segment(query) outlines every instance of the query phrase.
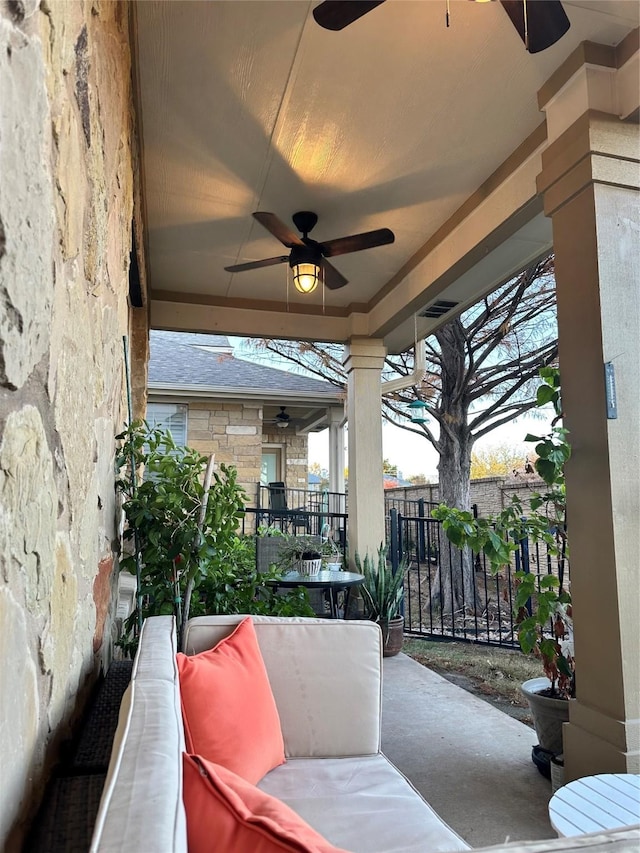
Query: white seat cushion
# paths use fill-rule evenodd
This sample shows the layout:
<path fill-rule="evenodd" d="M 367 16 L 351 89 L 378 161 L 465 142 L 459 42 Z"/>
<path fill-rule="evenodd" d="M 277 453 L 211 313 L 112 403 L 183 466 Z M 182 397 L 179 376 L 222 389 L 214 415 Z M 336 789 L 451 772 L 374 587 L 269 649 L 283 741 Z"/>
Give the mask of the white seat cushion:
<path fill-rule="evenodd" d="M 439 817 L 383 754 L 358 757 L 314 759 L 291 759 L 265 776 L 258 785 L 260 789 L 282 800 L 334 845 L 356 853 L 417 853 L 468 850 L 469 846 Z"/>

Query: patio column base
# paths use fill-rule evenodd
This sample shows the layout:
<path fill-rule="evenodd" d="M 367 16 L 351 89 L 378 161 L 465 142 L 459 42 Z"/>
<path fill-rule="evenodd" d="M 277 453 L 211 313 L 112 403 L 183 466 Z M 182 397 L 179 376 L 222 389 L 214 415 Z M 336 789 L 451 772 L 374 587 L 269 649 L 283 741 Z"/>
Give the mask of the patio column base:
<path fill-rule="evenodd" d="M 563 734 L 565 765 L 565 782 L 594 773 L 594 766 L 598 767 L 598 773 L 640 773 L 640 720 L 619 721 L 611 718 L 582 704 L 577 699 L 570 711 L 570 722 L 565 724 Z"/>

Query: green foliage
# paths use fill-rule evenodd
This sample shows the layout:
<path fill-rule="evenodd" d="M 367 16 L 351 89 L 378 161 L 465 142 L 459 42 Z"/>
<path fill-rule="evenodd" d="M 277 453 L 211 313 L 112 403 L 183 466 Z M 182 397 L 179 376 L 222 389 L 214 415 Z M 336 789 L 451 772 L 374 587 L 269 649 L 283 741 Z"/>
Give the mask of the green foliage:
<path fill-rule="evenodd" d="M 256 567 L 255 550 L 255 539 L 251 537 L 237 537 L 224 570 L 214 575 L 210 573 L 204 578 L 194 594 L 191 605 L 192 616 L 223 613 L 246 613 L 282 616 L 314 616 L 315 614 L 309 603 L 307 592 L 302 588 L 283 591 L 278 591 L 268 583 L 281 576 L 281 572 L 274 568 L 267 572 L 258 572 Z"/>
<path fill-rule="evenodd" d="M 474 554 L 484 553 L 493 574 L 510 563 L 512 554 L 518 550 L 519 541 L 527 538 L 531 541 L 544 543 L 549 554 L 563 558 L 569 556 L 565 529 L 566 508 L 564 466 L 571 453 L 566 430 L 556 425 L 561 416 L 560 379 L 557 368 L 546 367 L 539 370 L 543 382 L 538 389 L 536 398 L 540 406 L 552 403 L 556 414 L 551 431 L 545 436 L 526 435 L 525 441 L 536 443 L 538 458 L 534 464 L 547 488 L 543 493 L 532 493 L 527 516 L 521 501 L 517 497 L 495 517 L 475 519 L 471 513 L 441 505 L 432 512 L 433 517 L 441 521 L 448 539 L 458 548 L 470 547 Z M 519 643 L 524 653 L 532 653 L 539 658 L 555 692 L 564 697 L 573 696 L 575 688 L 574 660 L 571 653 L 562 641 L 571 634 L 571 602 L 569 592 L 560 588 L 558 577 L 548 574 L 516 572 L 515 612 Z"/>
<path fill-rule="evenodd" d="M 176 445 L 170 433 L 161 429 L 152 429 L 143 421 L 137 421 L 116 438 L 122 442 L 116 461 L 119 474 L 115 484 L 124 497 L 123 508 L 127 523 L 123 539 L 132 543 L 131 552 L 120 561 L 120 568 L 135 574 L 138 561 L 141 567 L 141 586 L 139 593 L 142 616 L 174 614 L 179 627 L 189 616 L 189 606 L 185 607 L 185 594 L 189 586 L 194 586 L 194 613 L 241 612 L 263 612 L 264 603 L 269 601 L 271 591 L 255 575 L 255 551 L 236 533 L 243 515 L 246 495 L 238 483 L 235 467 L 221 464 L 213 474 L 207 500 L 203 483 L 208 460 L 197 451 Z M 137 607 L 125 626 L 127 634 L 121 644 L 130 648 L 132 641 L 130 634 L 137 623 L 139 614 Z M 277 602 L 278 609 L 285 604 Z"/>
<path fill-rule="evenodd" d="M 357 571 L 365 577 L 361 589 L 365 604 L 366 616 L 372 620 L 383 624 L 401 615 L 401 611 L 404 593 L 404 578 L 406 570 L 406 564 L 402 563 L 394 574 L 391 564 L 387 560 L 387 548 L 381 544 L 376 559 L 366 555 L 363 562 L 356 552 L 355 561 Z"/>

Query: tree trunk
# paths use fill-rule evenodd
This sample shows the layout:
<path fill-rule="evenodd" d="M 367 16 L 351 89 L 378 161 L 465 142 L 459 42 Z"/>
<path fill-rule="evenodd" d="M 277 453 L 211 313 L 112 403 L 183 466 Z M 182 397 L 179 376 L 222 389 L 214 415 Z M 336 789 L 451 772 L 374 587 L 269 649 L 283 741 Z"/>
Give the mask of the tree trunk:
<path fill-rule="evenodd" d="M 431 603 L 444 613 L 473 612 L 475 608 L 476 592 L 472 552 L 467 548 L 461 551 L 452 545 L 442 530 L 439 551 L 440 556 L 438 572 L 432 590 Z M 470 510 L 470 461 L 472 441 L 465 434 L 454 437 L 444 434 L 441 439 L 442 449 L 438 468 L 439 474 L 439 500 L 449 506 L 464 510 Z"/>
<path fill-rule="evenodd" d="M 470 478 L 471 452 L 474 440 L 468 426 L 468 417 L 470 402 L 468 395 L 468 379 L 465 362 L 466 350 L 465 332 L 458 317 L 435 333 L 442 352 L 442 386 L 440 408 L 442 414 L 438 444 L 439 460 L 439 500 L 449 506 L 464 510 L 470 510 Z M 473 611 L 475 604 L 475 580 L 472 555 L 468 547 L 462 551 L 452 546 L 443 531 L 441 535 L 439 568 L 432 588 L 431 605 L 448 614 Z"/>

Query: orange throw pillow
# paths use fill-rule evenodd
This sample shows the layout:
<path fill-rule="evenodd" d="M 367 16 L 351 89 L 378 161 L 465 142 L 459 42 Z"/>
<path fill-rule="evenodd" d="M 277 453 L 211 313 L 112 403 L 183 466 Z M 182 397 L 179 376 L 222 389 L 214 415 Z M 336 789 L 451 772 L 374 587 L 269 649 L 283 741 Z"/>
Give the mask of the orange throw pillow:
<path fill-rule="evenodd" d="M 209 853 L 214 849 L 234 853 L 346 853 L 332 845 L 283 802 L 265 793 L 230 771 L 198 756 L 191 756 L 184 753 L 183 758 L 183 799 L 185 804 L 189 853 Z"/>
<path fill-rule="evenodd" d="M 177 658 L 186 746 L 189 752 L 196 753 L 235 772 L 251 783 L 256 783 L 269 771 L 285 761 L 284 746 L 279 717 L 252 621 L 249 617 L 239 623 L 232 634 L 220 641 L 213 649 L 191 656 L 178 653 Z"/>

